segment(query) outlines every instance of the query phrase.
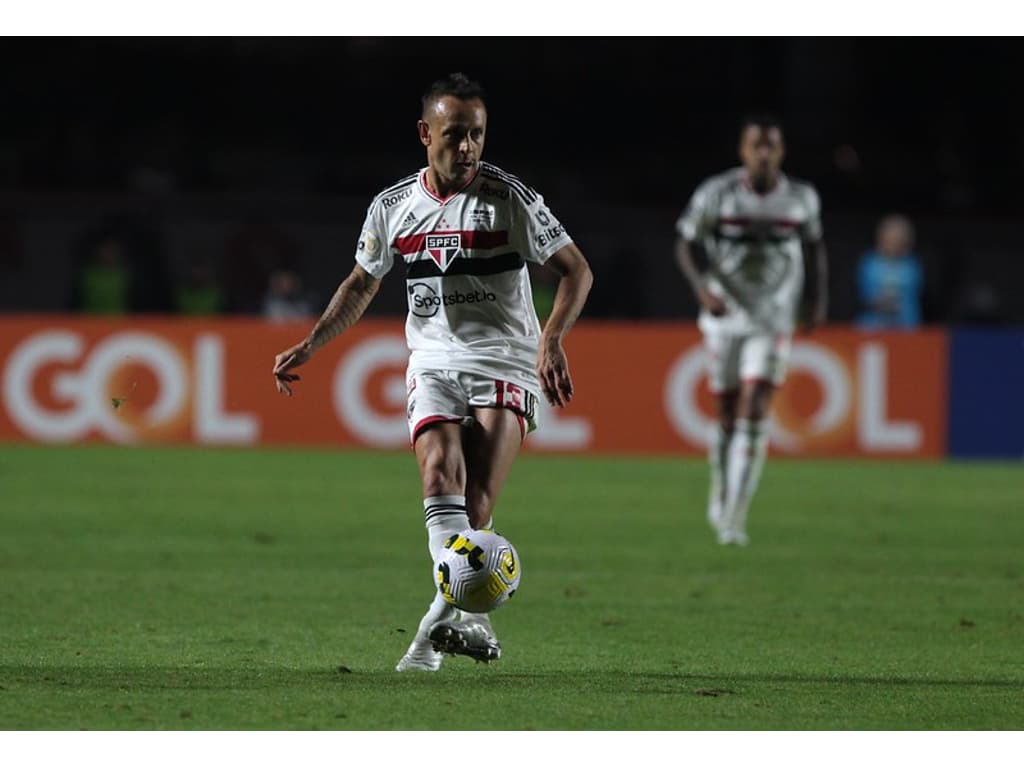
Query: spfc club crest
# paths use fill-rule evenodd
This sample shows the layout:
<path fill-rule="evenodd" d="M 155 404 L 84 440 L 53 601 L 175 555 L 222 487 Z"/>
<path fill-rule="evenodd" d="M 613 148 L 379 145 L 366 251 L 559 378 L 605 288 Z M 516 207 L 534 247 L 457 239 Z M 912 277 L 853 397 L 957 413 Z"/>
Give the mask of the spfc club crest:
<path fill-rule="evenodd" d="M 461 248 L 461 233 L 452 233 L 450 234 L 427 234 L 425 242 L 425 247 L 428 253 L 442 271 L 446 270 Z"/>

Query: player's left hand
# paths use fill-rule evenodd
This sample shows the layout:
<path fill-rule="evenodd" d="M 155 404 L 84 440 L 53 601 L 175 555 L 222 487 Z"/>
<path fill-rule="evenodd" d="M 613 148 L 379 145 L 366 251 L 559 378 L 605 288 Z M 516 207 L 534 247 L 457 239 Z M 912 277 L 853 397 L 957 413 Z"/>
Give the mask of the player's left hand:
<path fill-rule="evenodd" d="M 567 358 L 560 342 L 556 340 L 550 340 L 542 339 L 536 369 L 545 398 L 551 406 L 564 407 L 571 401 L 573 394 L 573 387 L 569 371 Z"/>

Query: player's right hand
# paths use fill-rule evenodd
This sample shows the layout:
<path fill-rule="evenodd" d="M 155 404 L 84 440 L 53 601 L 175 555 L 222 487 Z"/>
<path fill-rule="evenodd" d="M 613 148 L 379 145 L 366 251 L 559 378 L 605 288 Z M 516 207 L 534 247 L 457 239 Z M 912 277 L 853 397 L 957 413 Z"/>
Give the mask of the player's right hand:
<path fill-rule="evenodd" d="M 307 362 L 312 354 L 307 342 L 303 341 L 276 355 L 273 370 L 277 391 L 291 397 L 292 393 L 290 383 L 300 380 L 300 376 L 289 372 Z"/>
<path fill-rule="evenodd" d="M 723 299 L 706 289 L 701 289 L 698 297 L 702 306 L 713 316 L 720 317 L 726 314 L 728 310 L 726 305 Z"/>

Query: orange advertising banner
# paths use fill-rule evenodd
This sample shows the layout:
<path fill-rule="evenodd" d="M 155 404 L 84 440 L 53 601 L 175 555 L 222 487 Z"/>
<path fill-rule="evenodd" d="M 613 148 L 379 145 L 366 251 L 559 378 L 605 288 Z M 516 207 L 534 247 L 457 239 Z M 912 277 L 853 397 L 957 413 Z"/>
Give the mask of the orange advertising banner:
<path fill-rule="evenodd" d="M 293 398 L 278 395 L 270 372 L 274 355 L 307 334 L 310 324 L 270 324 L 257 319 L 193 320 L 139 318 L 107 320 L 57 316 L 0 317 L 0 440 L 62 443 L 101 441 L 248 445 L 291 444 L 408 448 L 404 373 L 407 356 L 402 320 L 366 319 L 321 350 L 302 370 Z M 941 456 L 946 452 L 947 338 L 943 331 L 870 335 L 846 329 L 830 329 L 794 339 L 787 381 L 775 396 L 771 430 L 773 450 L 782 454 L 829 456 Z M 527 439 L 527 449 L 613 453 L 702 453 L 714 415 L 714 401 L 707 388 L 702 340 L 693 324 L 580 323 L 566 342 L 577 396 L 565 410 L 542 408 L 540 429 Z"/>

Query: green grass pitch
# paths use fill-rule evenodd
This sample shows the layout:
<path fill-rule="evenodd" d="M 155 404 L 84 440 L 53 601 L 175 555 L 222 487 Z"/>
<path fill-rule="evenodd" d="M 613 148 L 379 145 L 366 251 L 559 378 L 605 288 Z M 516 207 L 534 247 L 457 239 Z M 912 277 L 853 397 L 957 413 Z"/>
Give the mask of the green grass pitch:
<path fill-rule="evenodd" d="M 51 448 L 0 445 L 0 729 L 680 730 L 837 729 L 1024 729 L 1024 473 L 1019 465 L 769 460 L 751 515 L 750 548 L 719 548 L 704 521 L 706 469 L 702 460 L 522 456 L 498 505 L 496 525 L 519 549 L 525 571 L 519 595 L 494 615 L 505 657 L 490 666 L 450 657 L 437 675 L 393 672 L 431 595 L 418 477 L 411 454 L 281 450 L 207 450 L 99 447 Z"/>

